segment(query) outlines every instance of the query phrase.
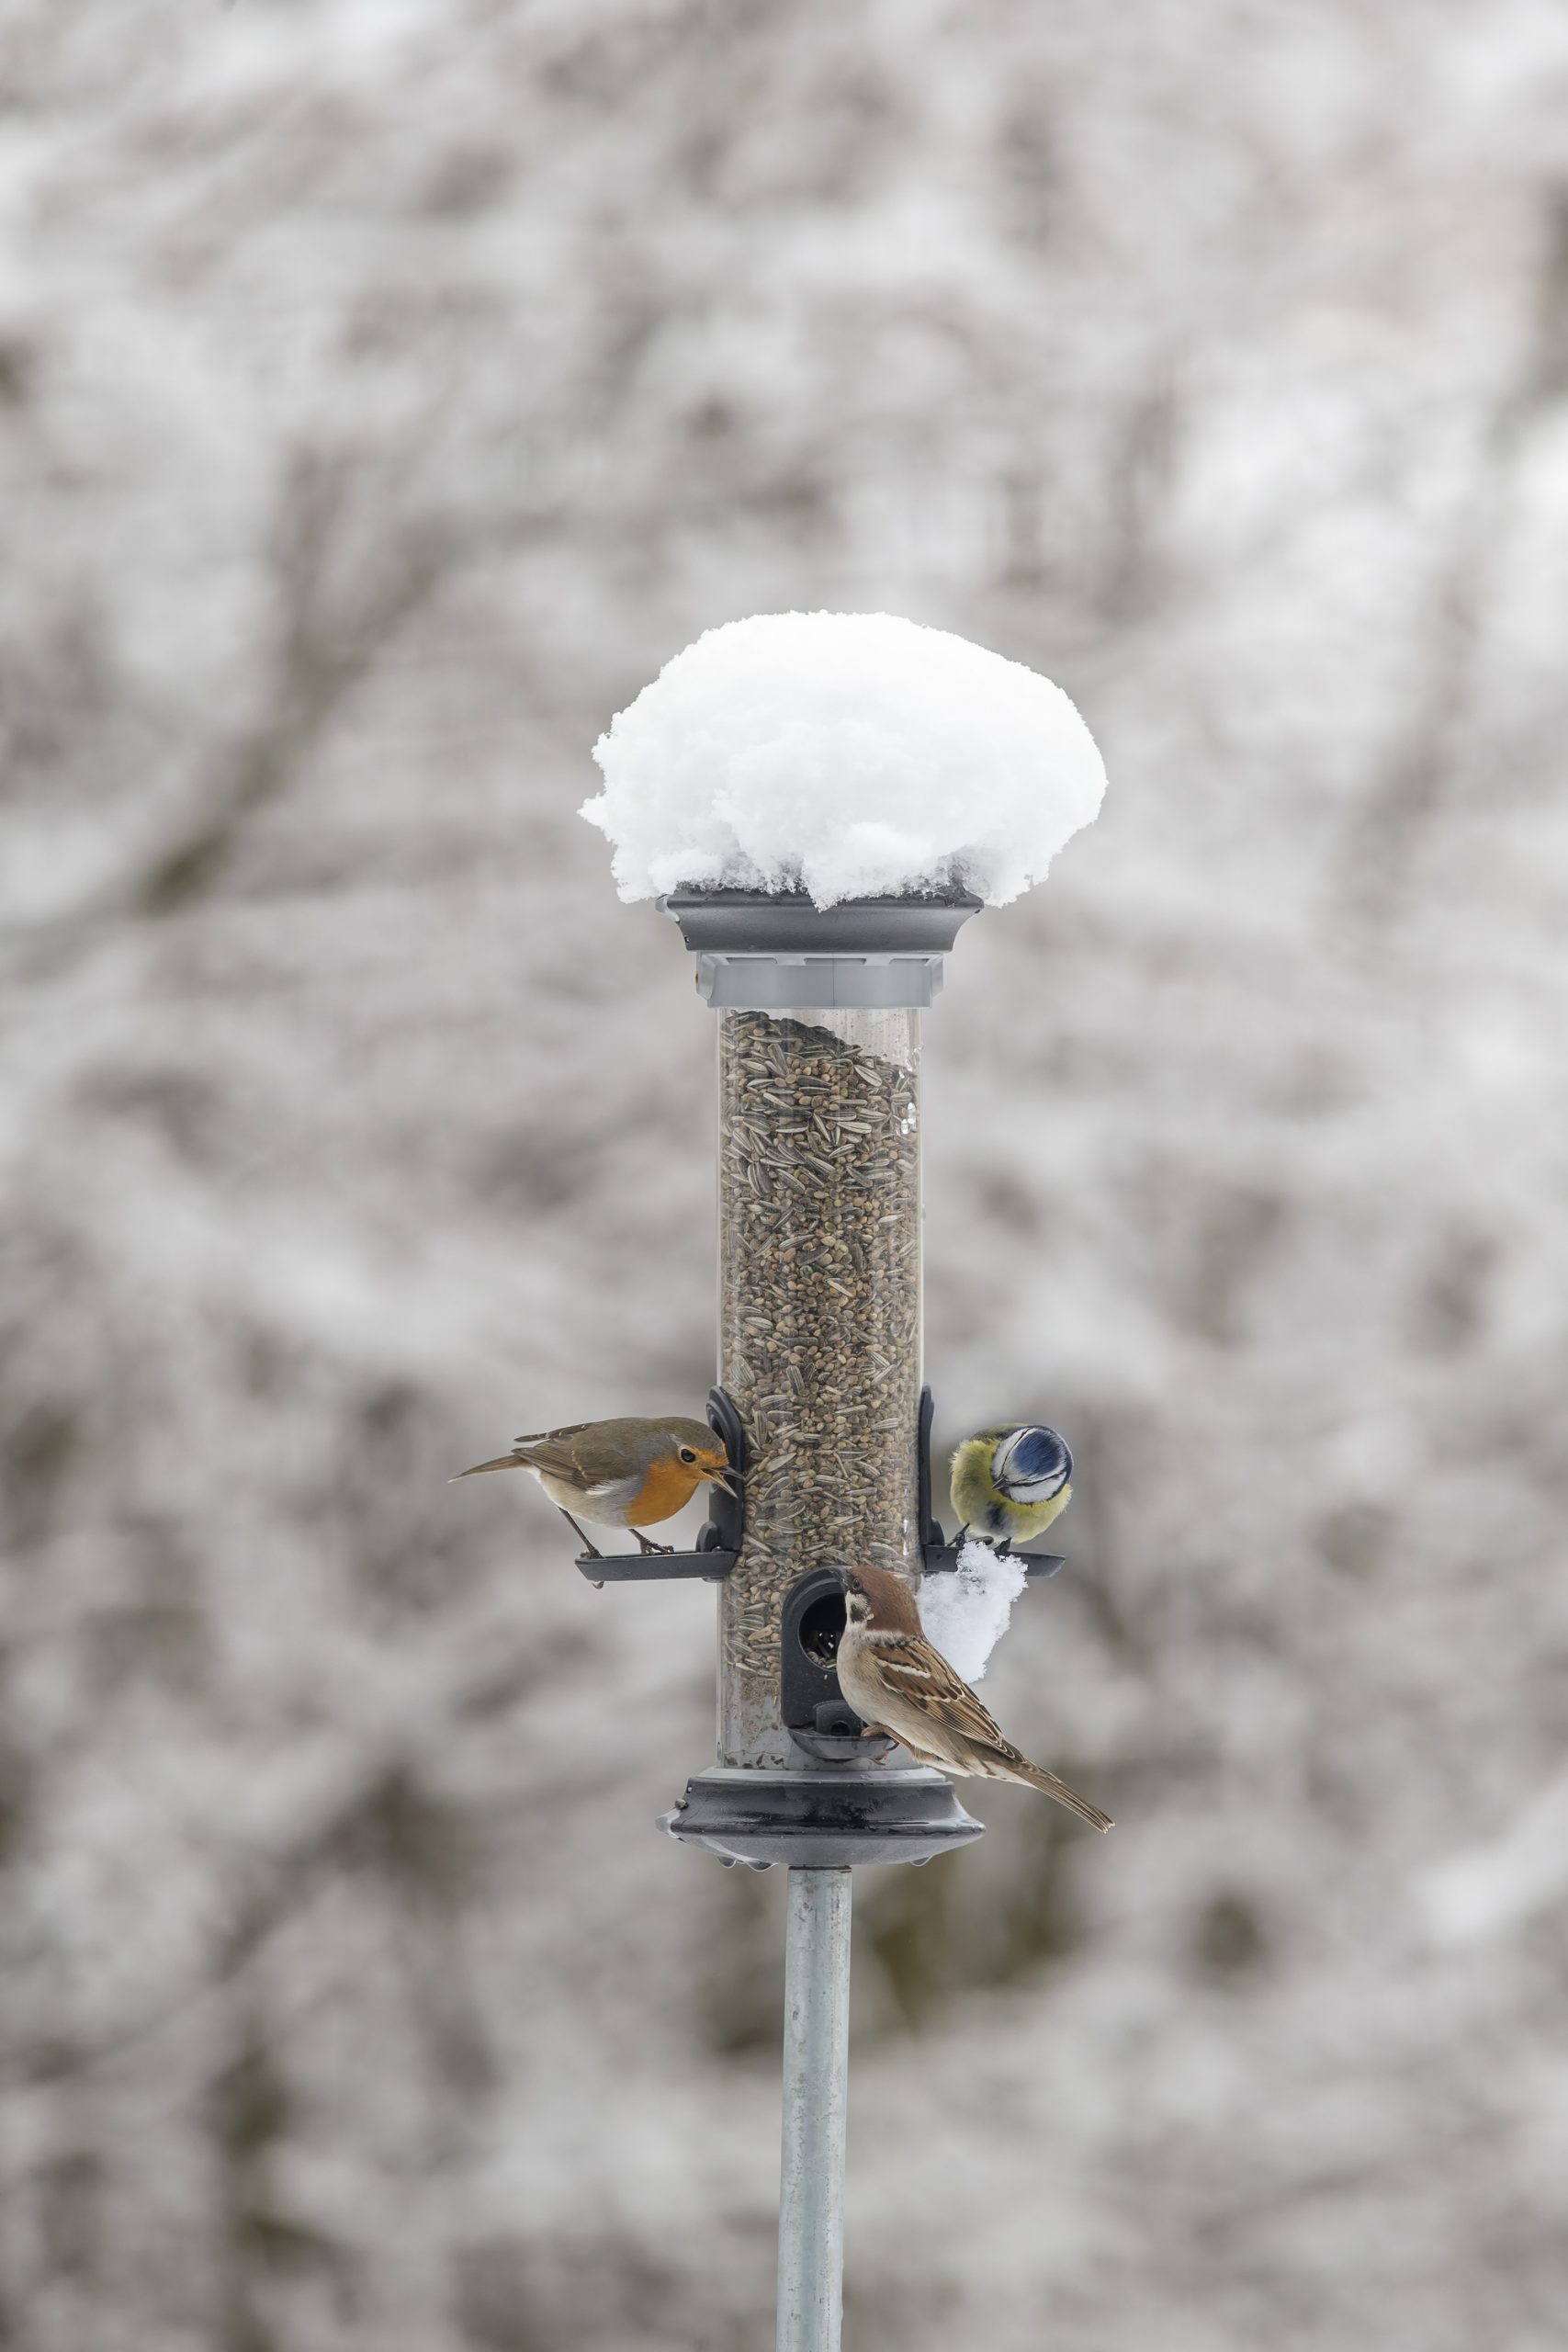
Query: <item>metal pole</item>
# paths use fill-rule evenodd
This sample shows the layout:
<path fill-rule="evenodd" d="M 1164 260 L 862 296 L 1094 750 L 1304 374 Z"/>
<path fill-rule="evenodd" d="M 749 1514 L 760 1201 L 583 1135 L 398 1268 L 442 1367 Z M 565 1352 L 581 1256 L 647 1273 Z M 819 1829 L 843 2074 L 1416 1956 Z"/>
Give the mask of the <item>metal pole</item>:
<path fill-rule="evenodd" d="M 845 2131 L 846 2127 L 852 1892 L 851 1870 L 792 1868 L 789 1871 L 785 1967 L 777 2352 L 839 2352 L 840 2338 Z"/>

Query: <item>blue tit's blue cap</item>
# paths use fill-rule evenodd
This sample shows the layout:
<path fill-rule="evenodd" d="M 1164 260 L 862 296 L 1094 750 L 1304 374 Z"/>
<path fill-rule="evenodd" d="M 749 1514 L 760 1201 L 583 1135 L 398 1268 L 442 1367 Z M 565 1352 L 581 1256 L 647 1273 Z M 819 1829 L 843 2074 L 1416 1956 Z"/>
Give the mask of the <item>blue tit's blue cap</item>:
<path fill-rule="evenodd" d="M 998 1440 L 994 1455 L 994 1473 L 999 1484 L 1021 1487 L 1053 1487 L 1058 1490 L 1072 1476 L 1073 1458 L 1067 1443 L 1058 1431 L 1045 1425 L 1030 1425 L 1009 1433 Z"/>
<path fill-rule="evenodd" d="M 1070 1475 L 1072 1461 L 1071 1450 L 1058 1431 L 1041 1424 L 1022 1431 L 1014 1457 L 1017 1467 L 1028 1476 L 1037 1477 L 1066 1470 Z"/>

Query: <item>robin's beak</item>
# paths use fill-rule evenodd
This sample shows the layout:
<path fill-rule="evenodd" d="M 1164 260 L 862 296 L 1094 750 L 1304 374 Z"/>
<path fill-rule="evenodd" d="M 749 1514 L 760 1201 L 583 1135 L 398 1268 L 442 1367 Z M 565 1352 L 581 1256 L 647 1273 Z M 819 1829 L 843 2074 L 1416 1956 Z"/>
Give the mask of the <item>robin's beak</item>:
<path fill-rule="evenodd" d="M 744 1475 L 732 1465 L 726 1464 L 723 1468 L 704 1470 L 701 1475 L 705 1480 L 720 1487 L 733 1498 L 739 1499 Z"/>

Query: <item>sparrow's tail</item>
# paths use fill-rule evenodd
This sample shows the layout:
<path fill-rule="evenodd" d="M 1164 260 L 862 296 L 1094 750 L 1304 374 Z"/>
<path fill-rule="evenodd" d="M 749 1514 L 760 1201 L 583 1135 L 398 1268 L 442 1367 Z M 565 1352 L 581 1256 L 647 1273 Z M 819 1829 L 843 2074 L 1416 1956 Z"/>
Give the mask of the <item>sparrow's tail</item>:
<path fill-rule="evenodd" d="M 473 1465 L 458 1475 L 451 1482 L 456 1483 L 457 1478 L 515 1467 L 525 1466 L 514 1453 Z"/>
<path fill-rule="evenodd" d="M 1076 1792 L 1053 1772 L 1016 1755 L 1009 1759 L 1011 1766 L 1009 1777 L 1040 1790 L 1058 1802 L 1092 1827 L 1104 1834 L 1114 1825 L 1111 1817 Z"/>

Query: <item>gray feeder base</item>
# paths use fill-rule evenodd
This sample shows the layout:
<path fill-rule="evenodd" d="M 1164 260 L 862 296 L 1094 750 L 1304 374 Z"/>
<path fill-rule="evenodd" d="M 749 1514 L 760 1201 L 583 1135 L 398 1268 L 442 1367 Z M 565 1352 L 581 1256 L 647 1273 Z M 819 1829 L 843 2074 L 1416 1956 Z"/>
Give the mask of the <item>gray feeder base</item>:
<path fill-rule="evenodd" d="M 716 1767 L 689 1781 L 683 1797 L 658 1824 L 677 1840 L 705 1847 L 725 1861 L 763 1870 L 778 1863 L 796 1868 L 833 1869 L 870 1863 L 922 1863 L 981 1837 L 984 1825 L 964 1813 L 952 1782 L 934 1770 L 915 1767 L 888 1770 L 849 1770 L 793 1773 Z"/>

